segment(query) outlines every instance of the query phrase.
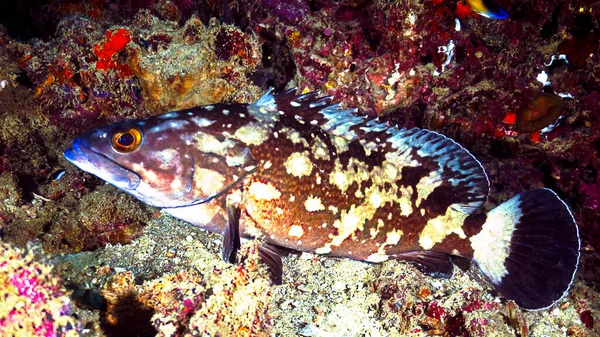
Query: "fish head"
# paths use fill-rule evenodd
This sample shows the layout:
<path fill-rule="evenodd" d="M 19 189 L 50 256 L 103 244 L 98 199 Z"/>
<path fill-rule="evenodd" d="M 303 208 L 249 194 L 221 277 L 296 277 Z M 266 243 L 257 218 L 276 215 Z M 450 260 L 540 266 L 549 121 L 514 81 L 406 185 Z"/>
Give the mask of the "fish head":
<path fill-rule="evenodd" d="M 211 129 L 209 122 L 192 123 L 188 120 L 161 119 L 161 115 L 141 120 L 125 121 L 98 128 L 73 140 L 72 146 L 64 151 L 65 158 L 81 169 L 94 175 L 138 198 L 142 201 L 156 207 L 184 207 L 209 201 L 239 182 L 241 177 L 253 167 L 249 163 L 252 159 L 246 146 L 225 137 L 217 137 Z"/>

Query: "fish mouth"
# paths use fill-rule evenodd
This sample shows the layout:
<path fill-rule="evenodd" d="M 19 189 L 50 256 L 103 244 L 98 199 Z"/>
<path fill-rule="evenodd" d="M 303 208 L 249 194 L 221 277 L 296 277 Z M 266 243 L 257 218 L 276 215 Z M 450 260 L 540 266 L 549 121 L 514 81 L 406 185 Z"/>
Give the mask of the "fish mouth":
<path fill-rule="evenodd" d="M 141 181 L 140 176 L 133 172 L 122 167 L 112 160 L 105 156 L 90 149 L 85 136 L 74 139 L 71 148 L 64 150 L 64 155 L 67 160 L 84 171 L 93 174 L 119 188 L 126 190 L 135 190 L 139 185 Z"/>

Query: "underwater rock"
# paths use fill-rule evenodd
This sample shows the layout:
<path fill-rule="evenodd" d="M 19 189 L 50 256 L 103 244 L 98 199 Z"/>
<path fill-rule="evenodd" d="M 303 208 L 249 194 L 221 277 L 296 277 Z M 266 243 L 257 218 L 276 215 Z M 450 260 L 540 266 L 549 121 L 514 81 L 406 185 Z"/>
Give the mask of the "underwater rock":
<path fill-rule="evenodd" d="M 134 24 L 139 26 L 142 21 L 150 23 L 135 30 L 140 37 L 138 43 L 131 45 L 128 50 L 130 54 L 129 63 L 134 74 L 139 80 L 142 87 L 146 105 L 151 110 L 158 113 L 225 101 L 248 103 L 258 98 L 261 90 L 249 82 L 248 75 L 255 69 L 261 58 L 260 49 L 256 38 L 242 32 L 237 28 L 220 23 L 212 19 L 207 27 L 196 17 L 191 17 L 183 27 L 178 28 L 169 23 L 146 17 L 149 14 L 142 12 L 135 17 Z"/>

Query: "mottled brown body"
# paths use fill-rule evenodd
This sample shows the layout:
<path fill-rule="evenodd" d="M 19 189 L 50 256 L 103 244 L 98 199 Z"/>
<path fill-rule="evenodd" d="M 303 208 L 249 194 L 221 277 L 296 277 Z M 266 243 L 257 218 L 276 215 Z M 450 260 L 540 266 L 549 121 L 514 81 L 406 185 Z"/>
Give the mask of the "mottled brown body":
<path fill-rule="evenodd" d="M 420 202 L 421 207 L 416 206 L 417 192 L 411 193 L 409 187 L 416 192 L 418 182 L 430 171 L 411 172 L 410 167 L 398 167 L 398 177 L 384 182 L 381 176 L 385 174 L 381 166 L 384 161 L 377 152 L 367 156 L 357 140 L 348 143 L 348 150 L 338 151 L 334 144 L 346 141 L 340 137 L 327 135 L 331 142 L 327 149 L 330 159 L 318 158 L 311 149 L 320 140 L 316 137 L 304 136 L 301 131 L 307 128 L 298 122 L 295 128 L 280 127 L 276 130 L 278 137 L 271 137 L 261 145 L 251 147 L 251 152 L 260 164 L 270 162 L 268 169 L 259 164 L 259 169 L 244 181 L 245 198 L 243 203 L 248 217 L 270 242 L 283 246 L 305 251 L 312 251 L 363 260 L 376 260 L 378 255 L 389 255 L 425 249 L 419 245 L 420 235 L 429 221 L 445 214 L 450 204 L 443 194 L 430 194 L 426 202 Z M 469 221 L 464 236 L 460 237 L 455 233 L 448 234 L 435 247 L 436 251 L 471 257 L 472 253 L 468 238 L 481 229 L 482 221 Z M 299 177 L 287 172 L 285 163 L 292 153 L 305 152 L 313 167 L 309 174 Z M 336 171 L 336 162 L 342 165 L 342 170 L 353 176 L 366 176 L 366 180 L 350 182 L 345 190 L 330 181 L 331 173 Z M 380 194 L 393 194 L 409 206 L 403 215 L 402 205 L 396 201 L 382 201 L 374 206 L 369 198 L 374 196 L 367 191 L 377 188 Z M 280 195 L 275 198 L 263 198 L 252 193 L 249 187 L 256 182 L 272 186 Z M 460 226 L 464 227 L 466 213 L 453 212 Z M 322 206 L 308 210 L 305 204 L 310 200 L 319 200 Z M 348 216 L 357 218 L 348 220 L 345 225 L 340 226 L 343 219 Z M 381 199 L 389 199 L 381 195 Z"/>
<path fill-rule="evenodd" d="M 170 133 L 167 146 L 188 158 L 175 171 L 194 172 L 188 198 L 216 197 L 210 202 L 166 210 L 172 214 L 197 225 L 222 233 L 226 222 L 226 197 L 240 193 L 236 201 L 243 210 L 240 225 L 243 235 L 264 237 L 268 242 L 294 249 L 376 262 L 410 251 L 431 250 L 472 257 L 469 236 L 479 231 L 483 221 L 470 221 L 465 225 L 469 210 L 459 210 L 458 204 L 483 203 L 459 182 L 453 186 L 448 177 L 466 178 L 463 172 L 453 172 L 444 161 L 435 156 L 419 154 L 419 147 L 408 147 L 400 152 L 391 139 L 395 133 L 380 123 L 367 126 L 362 119 L 332 127 L 327 125 L 330 119 L 317 115 L 319 104 L 312 107 L 303 106 L 307 119 L 298 119 L 293 107 L 301 107 L 299 102 L 283 100 L 276 105 L 277 111 L 254 111 L 243 105 L 217 105 L 197 111 L 179 112 L 179 119 L 188 120 L 202 116 L 203 122 L 183 123 L 179 133 Z M 144 172 L 157 175 L 156 185 L 173 184 L 170 172 L 156 172 L 149 165 Z M 484 174 L 474 182 L 487 193 L 487 181 Z M 448 141 L 445 137 L 435 134 L 435 141 Z M 153 148 L 160 149 L 161 144 L 152 144 Z M 236 157 L 236 165 L 227 164 Z M 467 152 L 458 146 L 455 151 Z"/>
<path fill-rule="evenodd" d="M 154 197 L 151 203 L 163 207 L 171 214 L 205 228 L 222 233 L 226 224 L 226 205 L 228 197 L 233 197 L 243 210 L 240 222 L 241 232 L 247 236 L 264 238 L 271 243 L 299 250 L 376 262 L 380 262 L 409 251 L 430 250 L 472 257 L 468 234 L 479 232 L 482 222 L 471 221 L 465 229 L 465 220 L 472 209 L 460 209 L 461 205 L 482 204 L 487 192 L 487 180 L 479 164 L 463 149 L 443 136 L 427 132 L 419 137 L 432 139 L 414 141 L 407 137 L 394 140 L 396 135 L 407 131 L 389 128 L 381 123 L 368 124 L 362 119 L 328 125 L 336 116 L 321 116 L 319 103 L 309 107 L 282 97 L 270 111 L 244 105 L 218 105 L 196 108 L 148 120 L 144 126 L 149 151 L 129 155 L 133 161 L 145 163 L 141 173 L 152 189 L 160 191 L 160 197 Z M 461 172 L 463 163 L 458 161 L 455 168 L 442 157 L 421 152 L 420 147 L 405 143 L 416 142 L 421 146 L 446 142 L 441 148 L 452 146 L 458 157 L 463 156 L 477 172 Z M 474 176 L 475 191 L 462 186 Z M 301 108 L 305 113 L 305 119 L 298 118 L 293 108 Z M 164 132 L 165 124 L 171 128 L 171 132 Z M 334 113 L 346 112 L 335 108 Z M 459 179 L 452 184 L 451 177 Z"/>

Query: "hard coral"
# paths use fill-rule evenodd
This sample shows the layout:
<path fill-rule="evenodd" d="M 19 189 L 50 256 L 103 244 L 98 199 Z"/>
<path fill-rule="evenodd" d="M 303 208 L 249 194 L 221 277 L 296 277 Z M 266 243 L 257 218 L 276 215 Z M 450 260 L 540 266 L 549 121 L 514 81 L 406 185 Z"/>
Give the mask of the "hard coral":
<path fill-rule="evenodd" d="M 52 273 L 52 267 L 46 264 L 37 262 L 31 249 L 26 251 L 13 247 L 9 244 L 0 242 L 0 297 L 2 301 L 0 308 L 0 335 L 5 336 L 41 336 L 45 337 L 66 336 L 79 336 L 82 328 L 75 318 L 71 316 L 71 303 L 66 291 L 62 286 L 59 281 Z"/>

